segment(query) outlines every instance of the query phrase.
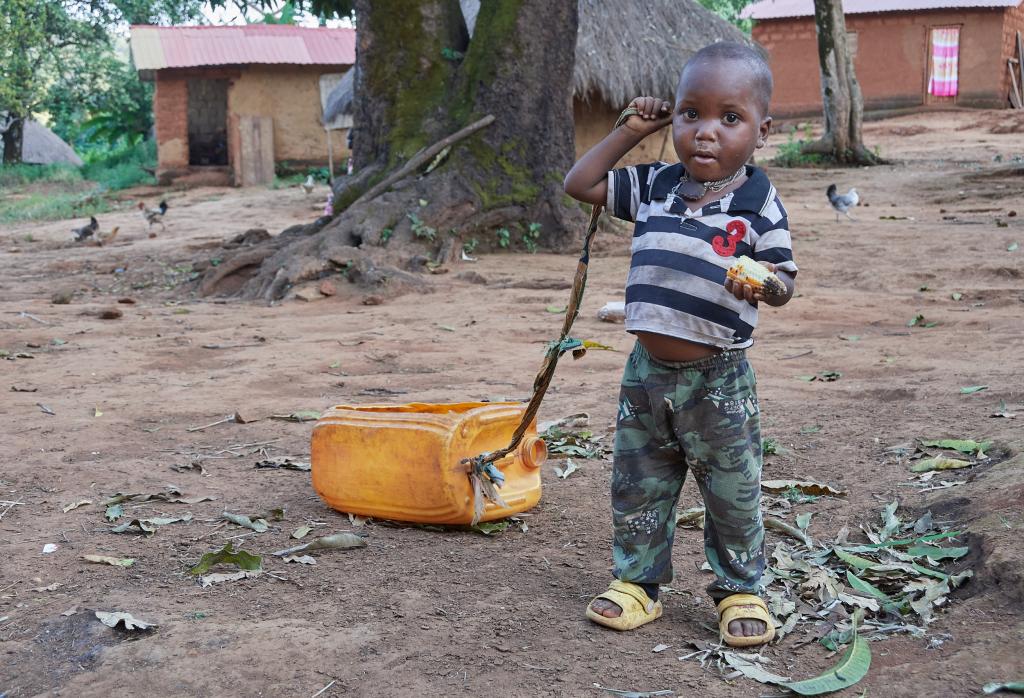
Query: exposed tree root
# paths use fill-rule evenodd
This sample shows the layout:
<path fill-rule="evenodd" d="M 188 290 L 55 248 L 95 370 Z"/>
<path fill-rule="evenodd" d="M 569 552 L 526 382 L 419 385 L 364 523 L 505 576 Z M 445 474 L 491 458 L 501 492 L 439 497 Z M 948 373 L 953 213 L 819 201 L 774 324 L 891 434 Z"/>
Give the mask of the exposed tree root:
<path fill-rule="evenodd" d="M 483 249 L 495 247 L 493 230 L 503 226 L 522 232 L 522 223 L 540 221 L 546 233 L 541 240 L 551 247 L 574 249 L 584 223 L 582 213 L 556 201 L 540 202 L 531 208 L 514 204 L 480 212 L 479 201 L 453 177 L 435 174 L 428 178 L 410 178 L 394 183 L 390 190 L 369 200 L 361 198 L 335 218 L 325 217 L 307 225 L 292 226 L 273 238 L 264 231 L 252 230 L 225 243 L 219 265 L 205 268 L 197 289 L 201 295 L 223 295 L 272 303 L 280 300 L 302 284 L 336 276 L 338 292 L 388 298 L 414 290 L 422 292 L 430 287 L 428 272 L 437 272 L 439 266 L 458 262 L 464 242 L 472 240 Z M 369 179 L 363 177 L 356 187 L 364 190 Z M 517 237 L 511 243 L 522 245 Z"/>

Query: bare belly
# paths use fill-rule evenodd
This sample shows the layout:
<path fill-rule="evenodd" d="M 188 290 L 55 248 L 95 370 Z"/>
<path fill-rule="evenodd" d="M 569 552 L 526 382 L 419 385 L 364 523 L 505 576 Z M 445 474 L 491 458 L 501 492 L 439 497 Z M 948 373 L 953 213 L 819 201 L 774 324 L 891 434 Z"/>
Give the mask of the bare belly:
<path fill-rule="evenodd" d="M 672 362 L 684 362 L 697 360 L 718 354 L 723 350 L 718 348 L 660 334 L 647 332 L 636 332 L 638 340 L 651 355 L 657 359 Z"/>

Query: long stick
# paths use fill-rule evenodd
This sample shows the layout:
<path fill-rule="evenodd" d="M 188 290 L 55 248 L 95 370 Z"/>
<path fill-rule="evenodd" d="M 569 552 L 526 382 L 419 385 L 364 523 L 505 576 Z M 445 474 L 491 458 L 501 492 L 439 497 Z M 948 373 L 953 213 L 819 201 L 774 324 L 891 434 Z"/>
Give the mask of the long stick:
<path fill-rule="evenodd" d="M 496 118 L 492 115 L 488 115 L 453 134 L 420 151 L 395 172 L 373 187 L 353 202 L 352 206 L 357 203 L 372 199 L 385 191 L 398 181 L 407 176 L 433 157 L 443 149 L 469 136 L 494 122 Z"/>

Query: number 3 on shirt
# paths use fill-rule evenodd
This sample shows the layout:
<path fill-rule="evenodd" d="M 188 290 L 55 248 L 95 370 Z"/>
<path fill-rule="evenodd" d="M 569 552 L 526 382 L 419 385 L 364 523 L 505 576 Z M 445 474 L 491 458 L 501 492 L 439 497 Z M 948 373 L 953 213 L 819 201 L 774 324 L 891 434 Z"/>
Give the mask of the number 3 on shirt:
<path fill-rule="evenodd" d="M 727 236 L 715 236 L 712 240 L 712 245 L 713 249 L 718 256 L 729 257 L 733 256 L 739 243 L 746 237 L 746 226 L 742 220 L 733 220 L 726 225 Z"/>

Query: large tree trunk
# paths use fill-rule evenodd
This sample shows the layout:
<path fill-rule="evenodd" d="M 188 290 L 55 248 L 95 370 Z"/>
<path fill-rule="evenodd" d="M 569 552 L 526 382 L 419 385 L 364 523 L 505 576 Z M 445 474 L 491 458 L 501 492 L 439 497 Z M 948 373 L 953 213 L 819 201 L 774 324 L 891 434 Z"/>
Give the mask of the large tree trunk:
<path fill-rule="evenodd" d="M 251 277 L 241 286 L 241 296 L 274 301 L 301 282 L 338 273 L 364 286 L 387 285 L 388 293 L 425 283 L 417 272 L 458 257 L 463 240 L 475 239 L 486 247 L 496 227 L 506 228 L 512 245 L 533 243 L 540 223 L 540 241 L 556 247 L 567 242 L 567 229 L 578 222 L 578 210 L 566 204 L 560 182 L 574 158 L 571 89 L 577 27 L 576 1 L 510 0 L 483 2 L 470 40 L 457 0 L 425 0 L 417 4 L 388 0 L 356 0 L 357 47 L 353 145 L 356 175 L 339 180 L 335 190 L 335 219 L 284 235 L 208 270 L 200 291 L 210 293 L 239 288 L 238 275 Z M 421 150 L 491 113 L 495 122 L 452 146 L 439 166 L 428 173 L 408 177 L 371 200 L 362 195 Z"/>
<path fill-rule="evenodd" d="M 3 160 L 4 164 L 14 164 L 21 163 L 23 158 L 24 118 L 8 114 L 6 118 L 5 129 L 3 132 L 2 137 L 4 148 Z"/>
<path fill-rule="evenodd" d="M 876 164 L 881 160 L 868 150 L 862 143 L 863 99 L 849 50 L 841 0 L 814 0 L 815 21 L 818 45 L 824 115 L 825 132 L 821 140 L 806 145 L 804 152 L 826 155 L 838 163 L 859 164 Z"/>

